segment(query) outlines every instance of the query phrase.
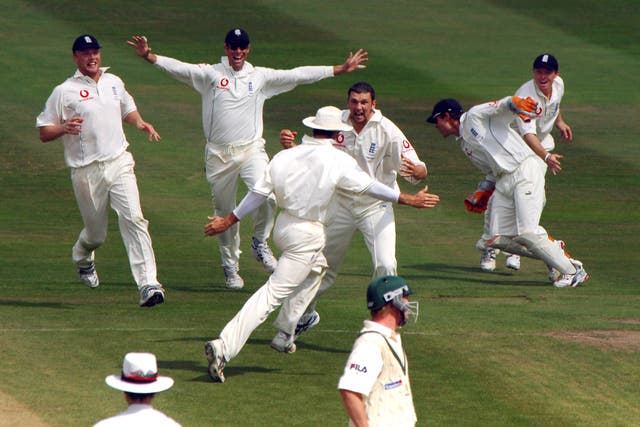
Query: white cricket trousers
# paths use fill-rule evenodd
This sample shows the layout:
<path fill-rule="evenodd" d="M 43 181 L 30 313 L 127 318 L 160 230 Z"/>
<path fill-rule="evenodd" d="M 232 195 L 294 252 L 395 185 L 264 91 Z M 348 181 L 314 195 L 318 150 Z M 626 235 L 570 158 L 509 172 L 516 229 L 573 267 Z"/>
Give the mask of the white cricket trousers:
<path fill-rule="evenodd" d="M 211 189 L 214 215 L 224 217 L 233 211 L 236 206 L 236 195 L 238 187 L 238 178 L 242 179 L 248 189 L 252 189 L 257 181 L 263 176 L 269 160 L 268 156 L 264 148 L 264 141 L 260 140 L 240 147 L 232 146 L 221 148 L 209 142 L 205 148 L 206 177 Z M 240 241 L 239 224 L 236 223 L 226 231 L 218 235 L 222 266 L 239 266 L 240 253 Z M 276 207 L 275 199 L 272 194 L 268 200 L 252 213 L 252 217 L 254 228 L 253 236 L 259 240 L 267 241 L 273 227 Z"/>
<path fill-rule="evenodd" d="M 232 320 L 228 322 L 220 334 L 224 347 L 223 351 L 225 360 L 229 361 L 239 353 L 253 331 L 266 320 L 270 313 L 277 309 L 286 298 L 299 294 L 305 294 L 305 298 L 311 299 L 317 290 L 327 265 L 326 261 L 322 252 L 325 244 L 325 234 L 324 225 L 318 222 L 313 222 L 291 216 L 282 211 L 277 218 L 274 230 L 274 242 L 281 251 L 281 255 L 276 268 L 265 284 L 252 295 Z"/>
<path fill-rule="evenodd" d="M 289 334 L 294 334 L 297 323 L 304 314 L 313 312 L 321 295 L 329 289 L 335 281 L 356 229 L 362 233 L 365 244 L 371 256 L 373 267 L 373 278 L 385 275 L 397 275 L 396 246 L 396 234 L 394 212 L 392 203 L 378 204 L 363 216 L 357 216 L 345 196 L 340 196 L 340 202 L 331 222 L 327 224 L 326 233 L 326 245 L 323 252 L 328 263 L 328 267 L 317 292 L 311 300 L 302 300 L 303 294 L 295 295 L 283 302 L 282 307 L 274 323 L 274 327 Z"/>
<path fill-rule="evenodd" d="M 71 169 L 72 183 L 77 203 L 83 220 L 84 226 L 72 250 L 72 259 L 78 267 L 88 267 L 94 260 L 94 251 L 104 243 L 107 234 L 109 215 L 109 205 L 117 213 L 120 232 L 128 255 L 131 271 L 138 288 L 147 285 L 158 284 L 155 257 L 148 229 L 148 221 L 143 217 L 134 168 L 135 163 L 131 154 L 126 151 L 114 160 L 103 162 L 95 162 L 85 167 Z"/>
<path fill-rule="evenodd" d="M 480 240 L 478 241 L 477 246 L 484 246 L 493 236 L 490 229 L 491 221 L 491 205 L 490 203 L 487 209 L 484 213 L 483 233 Z M 548 168 L 547 164 L 537 156 L 535 158 L 540 169 L 544 179 Z M 536 234 L 543 235 L 548 235 L 546 229 L 539 224 L 537 228 Z M 546 203 L 546 190 L 544 195 L 543 193 L 543 208 Z M 551 138 L 551 143 L 553 143 L 553 138 Z M 545 142 L 546 140 L 549 138 L 545 138 Z"/>

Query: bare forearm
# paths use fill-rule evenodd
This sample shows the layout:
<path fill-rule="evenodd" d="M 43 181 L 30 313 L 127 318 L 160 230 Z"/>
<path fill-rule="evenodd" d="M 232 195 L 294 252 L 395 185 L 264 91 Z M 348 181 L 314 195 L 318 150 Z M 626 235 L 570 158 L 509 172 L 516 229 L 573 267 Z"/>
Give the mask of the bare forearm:
<path fill-rule="evenodd" d="M 340 392 L 345 410 L 351 420 L 356 427 L 368 427 L 369 425 L 366 413 L 362 395 L 358 393 L 348 390 L 340 390 Z"/>
<path fill-rule="evenodd" d="M 58 125 L 56 126 L 44 126 L 39 128 L 39 136 L 40 140 L 44 143 L 52 141 L 60 137 L 65 134 L 64 130 L 63 125 Z"/>

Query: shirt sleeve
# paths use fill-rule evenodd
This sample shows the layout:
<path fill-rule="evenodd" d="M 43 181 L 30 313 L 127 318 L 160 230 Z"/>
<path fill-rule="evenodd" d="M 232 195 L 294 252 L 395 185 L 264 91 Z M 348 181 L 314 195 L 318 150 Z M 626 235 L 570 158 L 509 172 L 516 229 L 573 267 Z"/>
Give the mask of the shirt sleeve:
<path fill-rule="evenodd" d="M 395 124 L 391 123 L 388 131 L 388 135 L 391 145 L 393 161 L 389 163 L 393 163 L 395 168 L 395 172 L 398 173 L 402 164 L 402 157 L 406 158 L 415 164 L 423 166 L 426 168 L 426 164 L 419 158 L 416 151 L 408 139 L 400 129 Z M 421 181 L 411 176 L 403 177 L 403 178 L 412 185 L 416 185 Z"/>
<path fill-rule="evenodd" d="M 171 58 L 159 55 L 157 55 L 157 62 L 153 65 L 162 70 L 175 79 L 195 89 L 200 93 L 204 93 L 208 88 L 208 83 L 213 79 L 207 75 L 211 72 L 209 64 L 193 64 L 184 62 Z"/>
<path fill-rule="evenodd" d="M 53 91 L 45 103 L 44 109 L 36 118 L 36 128 L 47 126 L 57 126 L 65 119 L 63 116 L 63 103 L 62 94 L 63 92 L 58 85 Z"/>
<path fill-rule="evenodd" d="M 121 103 L 122 119 L 132 112 L 138 110 L 134 99 L 129 93 L 126 89 L 124 84 L 121 80 L 121 89 L 123 94 L 121 98 Z"/>
<path fill-rule="evenodd" d="M 375 182 L 375 179 L 368 174 L 359 167 L 354 159 L 345 154 L 345 155 L 353 166 L 345 169 L 349 171 L 344 174 L 338 182 L 337 187 L 343 190 L 355 193 L 359 193 L 366 192 L 369 187 Z"/>
<path fill-rule="evenodd" d="M 266 98 L 270 98 L 281 93 L 289 91 L 302 84 L 310 84 L 326 78 L 333 77 L 333 67 L 329 66 L 303 66 L 287 70 L 279 70 L 261 67 L 255 68 L 265 74 L 266 82 L 263 93 Z"/>
<path fill-rule="evenodd" d="M 345 366 L 343 374 L 338 383 L 338 388 L 344 390 L 348 390 L 368 396 L 371 391 L 383 367 L 383 361 L 379 346 L 374 343 L 369 337 L 365 338 L 364 336 L 357 339 Z"/>

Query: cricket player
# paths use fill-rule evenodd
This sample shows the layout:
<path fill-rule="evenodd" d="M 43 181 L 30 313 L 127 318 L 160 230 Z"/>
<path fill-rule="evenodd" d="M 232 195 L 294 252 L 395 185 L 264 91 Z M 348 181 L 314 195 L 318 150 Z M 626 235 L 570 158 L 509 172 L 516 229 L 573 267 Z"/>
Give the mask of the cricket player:
<path fill-rule="evenodd" d="M 417 321 L 419 307 L 418 302 L 408 302 L 412 291 L 404 279 L 397 276 L 380 276 L 371 282 L 367 289 L 367 306 L 371 313 L 370 320 L 366 320 L 353 346 L 338 385 L 343 403 L 349 419 L 349 426 L 393 427 L 412 427 L 417 423 L 409 377 L 409 366 L 398 329 L 406 324 L 410 317 Z"/>
<path fill-rule="evenodd" d="M 94 36 L 87 34 L 78 37 L 72 45 L 73 59 L 77 66 L 75 74 L 53 90 L 36 122 L 41 142 L 48 142 L 63 138 L 65 163 L 70 167 L 73 188 L 84 226 L 72 250 L 72 258 L 77 267 L 80 281 L 92 289 L 100 285 L 95 266 L 95 250 L 104 243 L 108 229 L 109 205 L 117 212 L 120 231 L 128 256 L 132 273 L 140 294 L 139 306 L 150 307 L 164 302 L 164 289 L 157 279 L 156 262 L 148 227 L 148 221 L 144 218 L 140 204 L 139 192 L 134 171 L 134 159 L 127 149 L 129 145 L 124 134 L 122 120 L 149 134 L 149 141 L 161 139 L 152 125 L 143 120 L 132 97 L 119 77 L 107 72 L 108 67 L 101 67 L 101 46 Z"/>
<path fill-rule="evenodd" d="M 559 75 L 559 67 L 557 59 L 549 53 L 545 53 L 536 57 L 533 62 L 532 71 L 533 78 L 525 83 L 516 91 L 515 95 L 522 98 L 530 97 L 538 103 L 540 114 L 527 122 L 517 117 L 515 121 L 518 131 L 526 143 L 539 157 L 539 163 L 545 175 L 548 169 L 555 175 L 561 171 L 560 161 L 564 156 L 552 152 L 555 148 L 555 142 L 551 133 L 555 125 L 564 141 L 571 142 L 573 138 L 572 129 L 564 120 L 560 110 L 560 106 L 565 90 L 564 81 Z M 490 211 L 486 209 L 483 235 L 476 245 L 483 253 L 481 261 L 481 268 L 486 271 L 492 271 L 495 267 L 495 259 L 499 250 L 491 248 L 486 248 L 485 244 L 491 237 L 489 233 Z M 520 269 L 520 255 L 506 253 L 506 267 L 516 270 Z M 492 192 L 494 183 L 486 182 L 481 182 L 478 190 L 482 190 L 482 186 L 488 187 L 489 192 Z M 470 196 L 465 203 L 479 198 Z M 472 205 L 476 207 L 475 203 L 469 203 L 468 207 Z M 555 274 L 551 270 L 550 278 Z M 557 244 L 564 245 L 559 240 Z M 483 204 L 485 209 L 488 204 Z"/>
<path fill-rule="evenodd" d="M 309 293 L 311 299 L 317 290 L 327 265 L 323 252 L 325 241 L 325 227 L 330 215 L 329 208 L 333 201 L 337 189 L 360 193 L 364 192 L 381 199 L 418 208 L 434 207 L 439 202 L 439 197 L 426 192 L 426 188 L 413 195 L 404 194 L 377 181 L 357 166 L 357 161 L 347 154 L 333 148 L 331 142 L 340 131 L 348 131 L 352 128 L 341 120 L 341 111 L 334 106 L 320 108 L 315 116 L 305 118 L 302 122 L 313 130 L 313 137 L 304 135 L 301 145 L 277 153 L 266 168 L 265 173 L 233 212 L 225 217 L 210 217 L 211 222 L 205 226 L 205 234 L 210 236 L 223 232 L 261 204 L 273 193 L 280 209 L 274 230 L 274 240 L 281 252 L 278 265 L 265 284 L 253 294 L 238 313 L 224 328 L 218 338 L 207 342 L 205 348 L 211 378 L 217 382 L 224 382 L 223 367 L 237 355 L 253 331 L 287 298 L 298 293 Z"/>
<path fill-rule="evenodd" d="M 556 287 L 575 287 L 589 279 L 580 261 L 565 256 L 563 248 L 551 241 L 546 232 L 540 231 L 539 222 L 545 201 L 544 184 L 544 175 L 537 156 L 522 140 L 519 134 L 509 126 L 516 114 L 525 122 L 539 116 L 540 110 L 537 101 L 514 96 L 475 106 L 465 113 L 459 103 L 453 99 L 444 99 L 435 104 L 432 114 L 427 118 L 427 122 L 434 124 L 443 137 L 454 135 L 460 142 L 462 150 L 470 161 L 486 175 L 495 177 L 495 190 L 488 203 L 491 211 L 490 232 L 492 238 L 486 246 L 542 260 L 548 267 L 557 269 L 561 274 L 552 284 Z"/>
<path fill-rule="evenodd" d="M 355 231 L 360 229 L 372 260 L 374 277 L 397 274 L 395 217 L 392 204 L 364 194 L 356 194 L 338 191 L 336 212 L 327 225 L 325 255 L 328 265 L 327 271 L 315 296 L 312 301 L 301 301 L 299 295 L 284 302 L 274 325 L 279 330 L 270 345 L 278 351 L 291 353 L 296 350 L 295 341 L 301 333 L 318 324 L 320 317 L 315 308 L 318 300 L 334 283 Z M 333 143 L 334 147 L 351 155 L 362 169 L 372 177 L 393 189 L 399 189 L 396 179 L 398 174 L 415 186 L 428 175 L 426 165 L 419 158 L 411 143 L 399 128 L 376 108 L 376 97 L 374 88 L 366 82 L 359 82 L 349 87 L 347 101 L 348 109 L 342 112 L 342 120 L 354 128 L 350 131 L 341 132 Z M 281 133 L 281 141 L 285 147 L 292 144 L 295 133 L 284 129 Z"/>
<path fill-rule="evenodd" d="M 369 55 L 361 49 L 354 54 L 350 54 L 343 64 L 334 66 L 312 66 L 300 67 L 289 70 L 278 70 L 262 67 L 256 67 L 246 61 L 251 49 L 249 34 L 243 29 L 236 28 L 229 31 L 225 38 L 224 49 L 226 54 L 218 64 L 190 64 L 152 53 L 146 37 L 134 36 L 128 43 L 136 48 L 136 53 L 174 78 L 190 86 L 202 95 L 202 119 L 206 143 L 205 152 L 206 176 L 210 185 L 215 216 L 226 216 L 235 208 L 238 178 L 242 179 L 250 190 L 263 174 L 269 160 L 263 137 L 263 107 L 266 100 L 293 89 L 299 84 L 309 84 L 338 74 L 350 72 L 364 67 Z M 275 212 L 275 200 L 271 198 L 253 213 L 254 232 L 252 240 L 252 252 L 267 272 L 272 272 L 278 263 L 267 243 L 273 224 Z M 240 243 L 239 229 L 236 225 L 218 237 L 226 287 L 233 289 L 242 288 L 245 284 L 239 273 Z"/>

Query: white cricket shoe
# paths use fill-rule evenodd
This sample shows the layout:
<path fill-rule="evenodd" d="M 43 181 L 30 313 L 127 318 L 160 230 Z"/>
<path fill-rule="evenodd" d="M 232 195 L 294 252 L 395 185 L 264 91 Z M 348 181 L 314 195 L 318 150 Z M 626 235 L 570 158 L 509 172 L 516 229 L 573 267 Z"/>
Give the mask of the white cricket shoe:
<path fill-rule="evenodd" d="M 223 351 L 223 340 L 219 339 L 212 340 L 205 343 L 205 352 L 208 362 L 208 371 L 209 375 L 213 381 L 223 383 L 225 380 L 223 370 L 225 366 L 225 361 Z"/>
<path fill-rule="evenodd" d="M 317 325 L 320 321 L 320 317 L 318 312 L 314 310 L 312 313 L 305 313 L 299 320 L 296 327 L 294 334 L 294 340 L 297 340 L 302 333 L 312 328 Z"/>
<path fill-rule="evenodd" d="M 505 264 L 507 268 L 515 270 L 519 270 L 521 265 L 520 261 L 520 256 L 516 254 L 506 254 L 505 252 L 506 258 L 506 262 Z"/>
<path fill-rule="evenodd" d="M 239 274 L 239 270 L 237 266 L 223 266 L 223 269 L 225 277 L 225 286 L 229 289 L 240 289 L 244 287 L 244 282 L 242 278 Z"/>
<path fill-rule="evenodd" d="M 483 252 L 481 256 L 480 267 L 483 271 L 489 272 L 495 270 L 496 266 L 496 262 L 497 250 L 490 248 L 486 248 Z"/>
<path fill-rule="evenodd" d="M 159 284 L 155 285 L 145 285 L 140 288 L 140 298 L 139 303 L 140 307 L 152 307 L 159 304 L 163 303 L 165 298 L 165 294 L 162 285 Z"/>
<path fill-rule="evenodd" d="M 252 241 L 251 250 L 256 260 L 262 264 L 265 271 L 271 274 L 275 269 L 277 265 L 277 259 L 276 259 L 267 243 L 259 240 L 254 237 L 253 236 Z"/>
<path fill-rule="evenodd" d="M 91 265 L 85 268 L 78 268 L 78 275 L 81 282 L 90 288 L 95 288 L 99 286 L 99 278 L 96 271 L 95 266 L 92 262 Z"/>
<path fill-rule="evenodd" d="M 585 271 L 581 262 L 577 260 L 572 259 L 571 261 L 576 269 L 576 273 L 572 274 L 562 274 L 560 278 L 553 283 L 553 286 L 558 288 L 571 287 L 575 287 L 585 282 L 589 279 L 589 276 L 586 271 Z"/>
<path fill-rule="evenodd" d="M 279 352 L 288 353 L 293 353 L 296 351 L 297 347 L 292 336 L 289 334 L 281 330 L 280 329 L 271 342 L 271 347 Z"/>

